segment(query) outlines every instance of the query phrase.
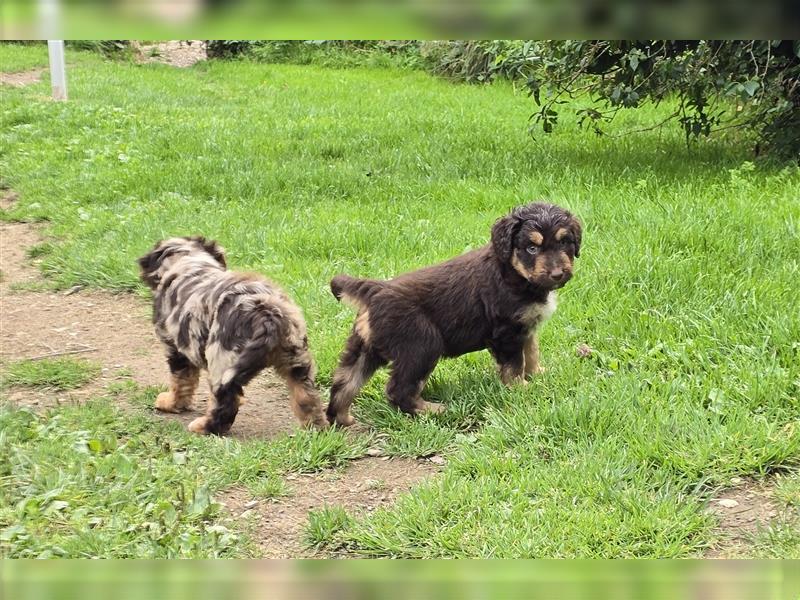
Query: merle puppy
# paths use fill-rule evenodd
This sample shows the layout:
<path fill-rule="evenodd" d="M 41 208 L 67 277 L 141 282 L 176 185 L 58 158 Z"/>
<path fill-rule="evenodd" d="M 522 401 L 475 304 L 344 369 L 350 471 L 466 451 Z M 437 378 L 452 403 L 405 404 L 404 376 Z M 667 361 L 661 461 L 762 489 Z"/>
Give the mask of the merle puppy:
<path fill-rule="evenodd" d="M 165 346 L 171 377 L 170 390 L 159 395 L 154 406 L 161 411 L 182 412 L 190 407 L 199 379 L 200 369 L 207 369 L 212 396 L 209 400 L 207 414 L 192 421 L 187 428 L 196 433 L 224 434 L 231 428 L 242 400 L 244 386 L 265 367 L 272 366 L 288 384 L 293 410 L 301 424 L 322 428 L 327 426 L 314 382 L 315 365 L 308 348 L 305 323 L 301 311 L 277 285 L 257 275 L 227 271 L 224 250 L 216 242 L 195 236 L 166 239 L 157 243 L 151 252 L 139 259 L 142 280 L 154 291 L 153 321 L 157 335 Z"/>
<path fill-rule="evenodd" d="M 445 262 L 384 281 L 338 275 L 330 282 L 334 297 L 356 306 L 358 315 L 334 376 L 327 416 L 330 422 L 345 426 L 355 422 L 348 412 L 354 397 L 378 368 L 391 362 L 392 368 L 386 391 L 389 401 L 402 411 L 412 414 L 428 411 L 440 412 L 443 406 L 421 400 L 420 393 L 440 357 L 452 357 L 487 348 L 498 364 L 501 379 L 504 383 L 523 382 L 526 375 L 540 372 L 537 327 L 556 310 L 556 291 L 572 277 L 574 258 L 579 255 L 582 231 L 580 223 L 572 214 L 552 204 L 535 203 L 520 207 L 494 224 L 490 244 Z"/>

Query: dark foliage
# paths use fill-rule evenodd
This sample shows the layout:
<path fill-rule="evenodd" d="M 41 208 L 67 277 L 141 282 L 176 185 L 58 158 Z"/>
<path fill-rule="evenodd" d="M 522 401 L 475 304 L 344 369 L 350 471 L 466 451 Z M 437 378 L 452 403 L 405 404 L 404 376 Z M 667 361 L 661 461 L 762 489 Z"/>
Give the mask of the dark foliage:
<path fill-rule="evenodd" d="M 265 43 L 257 40 L 207 40 L 207 54 L 208 58 L 232 58 L 246 54 L 258 46 Z"/>
<path fill-rule="evenodd" d="M 797 159 L 800 155 L 800 43 L 791 40 L 751 41 L 670 40 L 614 41 L 585 40 L 542 43 L 540 47 L 543 68 L 527 81 L 531 95 L 539 108 L 532 118 L 547 133 L 552 131 L 557 122 L 560 108 L 568 98 L 589 95 L 594 101 L 592 107 L 578 109 L 579 122 L 599 134 L 603 134 L 603 124 L 609 121 L 623 108 L 636 108 L 646 101 L 659 102 L 667 96 L 677 98 L 677 108 L 661 125 L 674 119 L 680 123 L 688 140 L 708 135 L 725 128 L 744 128 L 753 132 L 757 140 L 754 150 Z"/>
<path fill-rule="evenodd" d="M 94 51 L 108 56 L 120 53 L 128 49 L 131 43 L 126 40 L 68 40 L 66 43 L 69 47 L 84 50 Z"/>

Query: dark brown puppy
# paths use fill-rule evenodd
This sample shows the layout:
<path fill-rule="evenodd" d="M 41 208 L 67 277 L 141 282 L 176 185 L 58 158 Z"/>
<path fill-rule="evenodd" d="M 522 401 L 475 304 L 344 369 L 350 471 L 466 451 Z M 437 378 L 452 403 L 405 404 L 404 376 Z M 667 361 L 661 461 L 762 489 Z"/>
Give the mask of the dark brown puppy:
<path fill-rule="evenodd" d="M 355 395 L 379 367 L 391 362 L 393 368 L 385 391 L 390 402 L 404 412 L 415 414 L 428 410 L 440 412 L 442 406 L 421 400 L 420 392 L 440 357 L 452 357 L 487 348 L 496 360 L 503 383 L 524 382 L 525 375 L 540 372 L 537 328 L 556 308 L 556 291 L 572 277 L 574 258 L 579 255 L 582 231 L 579 221 L 568 212 L 552 204 L 535 203 L 520 207 L 494 224 L 490 244 L 440 264 L 402 275 L 389 281 L 357 279 L 344 275 L 334 277 L 330 286 L 335 297 L 353 304 L 359 312 L 334 377 L 327 414 L 329 422 L 347 426 L 353 423 L 349 410 Z"/>
<path fill-rule="evenodd" d="M 223 248 L 198 236 L 168 239 L 157 243 L 151 252 L 139 259 L 142 280 L 154 291 L 153 319 L 157 335 L 164 344 L 172 377 L 170 391 L 159 394 L 154 407 L 166 412 L 180 412 L 189 409 L 198 383 L 200 369 L 207 369 L 212 394 L 206 415 L 191 422 L 187 429 L 197 433 L 224 434 L 231 428 L 243 397 L 243 387 L 264 368 L 272 366 L 289 386 L 293 412 L 303 425 L 327 426 L 314 382 L 315 365 L 308 348 L 305 322 L 300 310 L 279 287 L 260 276 L 227 271 Z"/>

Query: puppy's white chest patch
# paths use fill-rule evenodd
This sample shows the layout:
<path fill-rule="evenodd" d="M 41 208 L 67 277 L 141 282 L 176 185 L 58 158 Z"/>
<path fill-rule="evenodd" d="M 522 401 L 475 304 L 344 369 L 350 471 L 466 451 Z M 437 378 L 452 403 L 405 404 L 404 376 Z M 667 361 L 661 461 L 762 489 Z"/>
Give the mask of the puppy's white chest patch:
<path fill-rule="evenodd" d="M 525 309 L 521 316 L 522 322 L 529 327 L 535 327 L 551 317 L 557 308 L 557 295 L 555 291 L 550 291 L 547 297 L 546 302 L 542 303 L 534 303 Z"/>

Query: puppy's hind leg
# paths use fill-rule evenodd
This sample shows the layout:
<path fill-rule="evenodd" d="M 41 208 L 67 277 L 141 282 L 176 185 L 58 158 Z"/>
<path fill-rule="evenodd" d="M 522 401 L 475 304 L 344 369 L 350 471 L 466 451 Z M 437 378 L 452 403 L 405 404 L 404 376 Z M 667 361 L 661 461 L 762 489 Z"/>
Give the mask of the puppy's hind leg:
<path fill-rule="evenodd" d="M 155 404 L 156 409 L 165 412 L 179 413 L 188 409 L 191 405 L 199 379 L 199 369 L 194 366 L 185 355 L 177 351 L 173 346 L 167 349 L 171 378 L 169 391 L 160 393 L 157 398 Z"/>
<path fill-rule="evenodd" d="M 246 349 L 240 354 L 223 348 L 215 342 L 208 345 L 206 353 L 209 367 L 209 380 L 212 396 L 209 400 L 205 415 L 194 420 L 187 427 L 194 433 L 223 435 L 229 431 L 238 413 L 243 394 L 243 387 L 267 364 L 262 348 Z"/>
<path fill-rule="evenodd" d="M 391 403 L 405 413 L 416 415 L 427 412 L 440 413 L 444 411 L 443 405 L 426 401 L 421 398 L 421 393 L 427 379 L 433 370 L 438 359 L 438 355 L 433 354 L 428 356 L 410 353 L 404 353 L 393 362 L 391 375 L 386 387 L 386 393 Z"/>
<path fill-rule="evenodd" d="M 354 424 L 354 418 L 348 413 L 355 397 L 366 382 L 370 379 L 377 369 L 387 363 L 375 351 L 368 346 L 360 334 L 354 329 L 349 338 L 334 376 L 330 394 L 330 402 L 326 410 L 328 421 L 343 426 L 348 426 Z"/>
<path fill-rule="evenodd" d="M 206 415 L 196 418 L 188 425 L 188 429 L 194 433 L 222 435 L 228 433 L 238 413 L 239 407 L 242 401 L 243 391 L 242 386 L 234 382 L 215 387 L 212 383 L 213 397 L 209 399 Z"/>
<path fill-rule="evenodd" d="M 308 349 L 308 340 L 303 332 L 302 336 L 296 331 L 293 335 L 289 335 L 282 345 L 282 349 L 271 356 L 272 364 L 277 372 L 283 379 L 288 387 L 294 415 L 303 427 L 313 427 L 317 429 L 324 429 L 329 425 L 322 412 L 322 405 L 314 378 L 317 373 L 317 367 Z"/>
<path fill-rule="evenodd" d="M 327 427 L 328 423 L 323 414 L 318 390 L 314 381 L 316 368 L 310 353 L 306 347 L 298 347 L 283 353 L 275 367 L 277 372 L 285 381 L 289 389 L 292 410 L 298 420 L 303 426 L 323 429 Z"/>

